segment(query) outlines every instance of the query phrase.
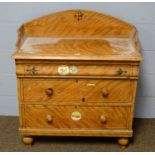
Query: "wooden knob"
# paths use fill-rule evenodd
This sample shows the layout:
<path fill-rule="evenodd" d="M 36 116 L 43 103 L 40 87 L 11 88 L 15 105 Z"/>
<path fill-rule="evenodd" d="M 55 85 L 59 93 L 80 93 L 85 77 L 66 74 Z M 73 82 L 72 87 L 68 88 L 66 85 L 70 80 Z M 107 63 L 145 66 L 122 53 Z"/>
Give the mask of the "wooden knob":
<path fill-rule="evenodd" d="M 48 88 L 46 91 L 47 96 L 51 96 L 53 93 L 53 89 L 52 88 Z"/>
<path fill-rule="evenodd" d="M 103 115 L 102 114 L 100 118 L 101 122 L 101 123 L 105 124 L 107 121 L 106 117 Z"/>
<path fill-rule="evenodd" d="M 54 118 L 50 115 L 47 115 L 46 120 L 47 118 L 47 123 L 52 123 L 53 119 Z"/>
<path fill-rule="evenodd" d="M 109 91 L 105 88 L 104 89 L 103 87 L 102 92 L 103 97 L 107 97 L 109 95 Z"/>

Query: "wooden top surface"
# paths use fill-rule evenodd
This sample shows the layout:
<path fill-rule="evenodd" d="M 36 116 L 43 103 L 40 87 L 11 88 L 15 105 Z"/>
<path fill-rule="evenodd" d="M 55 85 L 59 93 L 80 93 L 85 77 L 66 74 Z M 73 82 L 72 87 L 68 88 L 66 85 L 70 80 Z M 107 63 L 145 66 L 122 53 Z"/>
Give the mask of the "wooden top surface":
<path fill-rule="evenodd" d="M 137 39 L 137 35 L 136 30 L 134 26 L 111 16 L 98 13 L 92 11 L 80 10 L 69 10 L 52 14 L 38 18 L 27 23 L 22 25 L 18 31 L 19 35 L 17 45 L 17 49 L 12 58 L 19 59 L 41 59 L 64 60 L 125 60 L 138 61 L 143 60 L 139 52 L 139 45 Z"/>

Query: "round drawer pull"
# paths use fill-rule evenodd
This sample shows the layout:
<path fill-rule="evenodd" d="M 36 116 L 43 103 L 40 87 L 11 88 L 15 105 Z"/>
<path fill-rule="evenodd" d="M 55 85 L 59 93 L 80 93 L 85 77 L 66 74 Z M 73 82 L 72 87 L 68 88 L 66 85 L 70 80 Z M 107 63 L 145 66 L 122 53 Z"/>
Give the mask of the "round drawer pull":
<path fill-rule="evenodd" d="M 102 92 L 103 97 L 108 97 L 109 96 L 109 92 L 105 87 L 104 89 L 103 87 Z"/>
<path fill-rule="evenodd" d="M 107 122 L 107 118 L 103 115 L 101 115 L 100 120 L 102 124 L 105 124 Z"/>
<path fill-rule="evenodd" d="M 52 96 L 53 94 L 53 89 L 51 88 L 49 88 L 45 91 L 47 96 Z"/>
<path fill-rule="evenodd" d="M 47 115 L 46 119 L 47 121 L 47 123 L 52 123 L 53 119 L 54 118 L 50 115 Z"/>

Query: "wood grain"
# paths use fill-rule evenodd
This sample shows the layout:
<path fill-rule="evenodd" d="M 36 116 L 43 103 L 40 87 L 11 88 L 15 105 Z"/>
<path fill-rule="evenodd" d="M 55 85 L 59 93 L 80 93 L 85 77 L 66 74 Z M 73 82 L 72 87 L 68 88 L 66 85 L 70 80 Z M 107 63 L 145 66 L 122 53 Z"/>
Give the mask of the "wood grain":
<path fill-rule="evenodd" d="M 77 59 L 86 60 L 120 60 L 124 59 L 124 61 L 139 61 L 143 59 L 139 52 L 140 48 L 137 38 L 137 33 L 136 28 L 132 25 L 116 18 L 106 15 L 98 13 L 91 11 L 82 10 L 80 11 L 83 15 L 82 19 L 78 21 L 74 16 L 79 13 L 79 10 L 69 10 L 45 16 L 39 18 L 24 24 L 19 29 L 19 37 L 17 43 L 17 49 L 13 57 L 15 59 L 35 59 L 58 60 L 79 60 Z"/>
<path fill-rule="evenodd" d="M 130 108 L 126 107 L 103 107 L 105 108 L 97 107 L 88 107 L 80 106 L 82 107 L 66 106 L 61 106 L 31 105 L 26 105 L 24 109 L 25 117 L 25 128 L 38 128 L 43 129 L 41 128 L 48 129 L 46 128 L 56 129 L 54 128 L 63 129 L 67 129 L 65 128 L 72 129 L 127 129 L 128 127 L 128 122 L 126 121 L 128 117 L 129 114 L 130 116 Z M 77 111 L 81 113 L 81 119 L 79 120 L 74 120 L 70 117 L 74 111 Z M 51 115 L 53 117 L 53 121 L 50 123 L 47 122 L 47 115 Z M 103 115 L 107 118 L 107 122 L 103 124 L 100 117 Z"/>
<path fill-rule="evenodd" d="M 108 15 L 86 10 L 68 10 L 44 16 L 24 24 L 18 29 L 18 40 L 16 45 L 17 49 L 13 55 L 16 65 L 16 73 L 18 84 L 18 92 L 20 128 L 19 129 L 20 134 L 24 136 L 23 141 L 26 144 L 30 144 L 34 141 L 32 136 L 40 135 L 53 136 L 85 136 L 120 137 L 118 142 L 123 149 L 128 143 L 128 137 L 132 137 L 133 133 L 132 126 L 133 122 L 137 80 L 139 76 L 139 65 L 143 58 L 141 55 L 137 31 L 134 26 L 121 20 Z"/>
<path fill-rule="evenodd" d="M 90 129 L 85 130 L 79 129 L 81 130 L 75 129 L 70 130 L 66 129 L 45 129 L 47 130 L 43 129 L 33 128 L 34 129 L 20 128 L 19 131 L 20 134 L 23 135 L 28 136 L 26 135 L 37 136 L 35 135 L 40 136 L 83 136 L 88 137 L 86 136 L 93 137 L 98 137 L 96 136 L 101 137 L 132 137 L 133 135 L 133 131 L 131 130 L 124 129 L 118 130 L 119 129 L 110 130 L 112 129 L 104 130 L 88 130 Z"/>
<path fill-rule="evenodd" d="M 39 76 L 37 75 L 44 76 L 59 76 L 58 68 L 65 65 L 66 66 L 70 68 L 74 66 L 77 68 L 77 73 L 74 74 L 70 72 L 66 75 L 71 76 L 108 76 L 128 76 L 126 77 L 132 76 L 131 69 L 133 68 L 129 65 L 109 65 L 111 64 L 105 65 L 99 65 L 77 64 L 72 63 L 72 64 L 61 63 L 59 64 L 38 64 L 33 63 L 31 64 L 21 64 L 17 65 L 16 72 L 17 75 L 28 75 Z M 121 73 L 123 74 L 118 74 L 118 72 L 119 68 L 127 72 Z M 133 74 L 133 76 L 135 76 L 139 73 L 135 71 Z M 35 74 L 34 72 L 33 74 L 32 70 L 34 67 L 36 70 Z"/>
<path fill-rule="evenodd" d="M 47 104 L 47 103 L 51 102 L 51 104 L 54 102 L 60 102 L 60 104 L 70 104 L 72 101 L 72 104 L 83 104 L 92 103 L 90 102 L 96 103 L 101 102 L 101 104 L 105 102 L 111 102 L 115 103 L 120 102 L 128 103 L 130 102 L 131 88 L 131 82 L 128 80 L 102 80 L 78 79 L 80 80 L 74 79 L 27 79 L 23 79 L 22 85 L 23 91 L 23 101 L 28 102 L 32 102 L 39 103 L 39 102 Z M 102 91 L 103 87 L 109 91 L 109 96 L 105 97 L 103 95 Z M 46 93 L 46 91 L 49 87 L 53 90 L 53 94 L 49 97 Z"/>
<path fill-rule="evenodd" d="M 31 36 L 44 37 L 55 37 L 60 36 L 64 37 L 69 36 L 86 36 L 107 37 L 112 37 L 110 38 L 118 37 L 122 37 L 127 38 L 125 37 L 130 37 L 131 33 L 132 29 L 133 31 L 134 26 L 125 22 L 121 20 L 108 15 L 86 10 L 80 10 L 80 12 L 84 15 L 83 16 L 82 20 L 78 21 L 75 17 L 75 16 L 79 11 L 79 10 L 66 10 L 68 11 L 64 11 L 51 14 L 47 15 L 31 21 L 27 23 L 22 25 L 23 29 L 25 30 L 27 35 Z"/>

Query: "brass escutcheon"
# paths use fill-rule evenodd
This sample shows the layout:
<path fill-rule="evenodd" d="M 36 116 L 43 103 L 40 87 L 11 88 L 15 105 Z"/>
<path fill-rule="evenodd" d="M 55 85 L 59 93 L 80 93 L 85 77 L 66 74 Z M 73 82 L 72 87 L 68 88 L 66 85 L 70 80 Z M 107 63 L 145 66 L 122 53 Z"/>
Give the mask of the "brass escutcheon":
<path fill-rule="evenodd" d="M 94 83 L 88 83 L 87 86 L 90 87 L 95 87 L 97 85 Z"/>
<path fill-rule="evenodd" d="M 120 68 L 116 71 L 119 75 L 121 75 L 125 73 L 127 73 L 127 71 Z"/>
<path fill-rule="evenodd" d="M 27 72 L 32 72 L 30 73 L 34 74 L 39 70 L 34 67 L 30 68 L 32 69 L 26 69 Z"/>

